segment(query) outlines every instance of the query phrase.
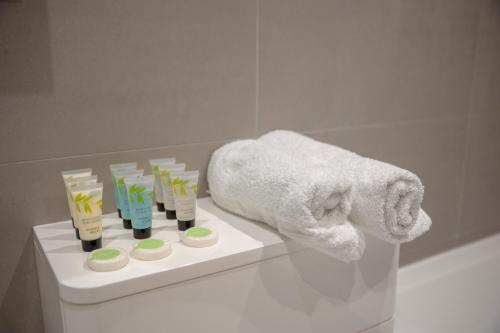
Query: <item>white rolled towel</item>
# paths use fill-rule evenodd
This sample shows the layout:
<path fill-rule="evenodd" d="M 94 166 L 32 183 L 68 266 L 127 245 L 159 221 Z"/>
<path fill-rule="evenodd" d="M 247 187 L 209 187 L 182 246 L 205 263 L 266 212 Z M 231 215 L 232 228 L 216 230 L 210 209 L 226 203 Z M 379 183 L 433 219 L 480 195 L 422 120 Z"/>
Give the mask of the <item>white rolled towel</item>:
<path fill-rule="evenodd" d="M 342 174 L 332 173 L 328 168 L 321 166 L 309 167 L 303 162 L 254 140 L 242 140 L 226 144 L 214 152 L 209 163 L 207 175 L 210 193 L 215 203 L 228 210 L 241 216 L 266 223 L 292 239 L 319 250 L 345 262 L 360 259 L 365 247 L 364 235 L 351 224 L 347 218 L 351 209 L 351 185 Z"/>
<path fill-rule="evenodd" d="M 352 208 L 350 220 L 376 236 L 387 241 L 395 243 L 410 241 L 424 233 L 430 228 L 432 222 L 428 215 L 420 208 L 424 192 L 424 188 L 419 178 L 411 172 L 393 165 L 360 156 L 354 153 L 336 146 L 320 142 L 292 131 L 276 130 L 261 136 L 258 141 L 313 165 L 327 165 L 331 171 L 345 175 L 352 183 Z"/>

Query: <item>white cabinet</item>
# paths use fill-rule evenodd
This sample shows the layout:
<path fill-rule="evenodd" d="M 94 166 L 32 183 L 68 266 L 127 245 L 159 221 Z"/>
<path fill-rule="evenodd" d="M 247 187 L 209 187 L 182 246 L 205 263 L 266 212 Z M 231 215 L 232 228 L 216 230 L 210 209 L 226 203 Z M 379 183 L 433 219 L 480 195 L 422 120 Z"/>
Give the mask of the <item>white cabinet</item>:
<path fill-rule="evenodd" d="M 143 262 L 132 258 L 127 267 L 114 272 L 100 273 L 91 271 L 85 264 L 87 254 L 82 252 L 69 221 L 43 225 L 34 227 L 36 257 L 46 333 L 69 332 L 74 333 L 183 332 L 294 332 L 391 333 L 399 247 L 371 237 L 367 237 L 367 247 L 364 257 L 356 263 L 345 264 L 314 250 L 303 247 L 281 236 L 264 225 L 237 217 L 214 206 L 210 198 L 198 200 L 197 224 L 213 227 L 219 232 L 220 242 L 212 247 L 201 249 L 189 248 L 180 243 L 175 222 L 165 220 L 163 213 L 154 212 L 153 237 L 171 241 L 174 249 L 171 256 L 155 262 Z M 118 246 L 130 250 L 135 242 L 130 231 L 123 229 L 115 213 L 104 218 L 104 246 Z"/>

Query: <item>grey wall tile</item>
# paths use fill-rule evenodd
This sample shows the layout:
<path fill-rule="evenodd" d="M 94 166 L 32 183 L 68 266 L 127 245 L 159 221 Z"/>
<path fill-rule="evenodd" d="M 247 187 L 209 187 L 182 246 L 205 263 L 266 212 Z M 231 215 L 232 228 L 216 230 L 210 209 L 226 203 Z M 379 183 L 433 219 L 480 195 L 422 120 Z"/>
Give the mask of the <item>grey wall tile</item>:
<path fill-rule="evenodd" d="M 500 20 L 500 0 L 483 0 L 480 17 L 475 58 L 473 85 L 472 93 L 473 93 L 471 112 L 500 112 Z"/>
<path fill-rule="evenodd" d="M 47 6 L 45 1 L 6 2 L 2 1 L 0 5 L 0 44 L 2 48 L 0 55 L 0 95 L 34 93 L 46 93 L 53 90 L 50 42 L 48 26 Z"/>
<path fill-rule="evenodd" d="M 33 242 L 30 236 L 24 244 L 19 244 L 22 252 L 12 274 L 11 280 L 3 299 L 0 303 L 0 332 L 11 333 L 43 333 L 44 331 L 38 284 L 36 266 L 35 264 Z"/>
<path fill-rule="evenodd" d="M 337 130 L 312 134 L 316 139 L 338 145 L 366 156 L 391 163 L 407 169 L 417 174 L 421 179 L 425 187 L 425 195 L 423 203 L 423 207 L 433 220 L 433 225 L 430 232 L 412 242 L 403 244 L 401 248 L 401 262 L 407 262 L 406 256 L 416 252 L 419 258 L 425 256 L 425 250 L 430 247 L 436 247 L 445 241 L 450 241 L 456 238 L 458 234 L 460 192 L 462 187 L 462 169 L 464 157 L 463 149 L 465 137 L 465 117 L 440 120 L 411 122 L 400 124 L 364 127 L 356 129 Z"/>
<path fill-rule="evenodd" d="M 108 165 L 114 163 L 137 161 L 150 174 L 148 160 L 154 158 L 175 156 L 178 161 L 185 162 L 190 170 L 200 170 L 200 183 L 199 192 L 200 196 L 206 196 L 206 169 L 211 152 L 223 143 L 208 143 L 204 144 L 173 146 L 157 149 L 97 155 L 75 158 L 54 159 L 44 161 L 16 163 L 0 166 L 0 181 L 3 193 L 9 194 L 0 196 L 0 210 L 2 214 L 1 224 L 3 231 L 0 237 L 0 253 L 10 253 L 0 257 L 0 306 L 11 307 L 6 303 L 8 294 L 13 290 L 20 291 L 23 282 L 15 279 L 16 271 L 27 265 L 32 258 L 23 254 L 30 245 L 31 239 L 31 228 L 35 225 L 69 219 L 68 208 L 60 171 L 90 167 L 104 184 L 104 212 L 113 212 L 115 208 Z"/>
<path fill-rule="evenodd" d="M 467 139 L 467 158 L 465 179 L 464 198 L 462 205 L 463 209 L 463 213 L 461 221 L 461 232 L 463 235 L 480 233 L 485 231 L 496 232 L 500 231 L 500 220 L 498 215 L 500 180 L 498 176 L 500 172 L 500 112 L 493 113 L 475 114 L 470 115 Z"/>
<path fill-rule="evenodd" d="M 436 0 L 414 1 L 385 0 L 369 1 L 315 0 L 311 1 L 291 0 L 267 0 L 261 2 L 259 61 L 259 131 L 263 132 L 276 127 L 304 130 L 334 128 L 348 125 L 379 123 L 447 115 L 460 116 L 467 112 L 479 2 L 462 0 Z"/>
<path fill-rule="evenodd" d="M 120 1 L 111 0 L 79 2 L 59 0 L 45 0 L 45 6 L 25 6 L 21 3 L 2 4 L 2 17 L 12 15 L 17 19 L 2 21 L 0 37 L 4 51 L 0 53 L 0 64 L 24 67 L 26 62 L 51 74 L 46 83 L 32 82 L 36 78 L 19 72 L 14 80 L 3 76 L 1 87 L 8 86 L 0 95 L 0 162 L 62 157 L 93 153 L 164 146 L 175 144 L 211 141 L 255 135 L 256 9 L 255 1 L 234 0 L 192 1 L 175 0 L 151 1 L 146 4 L 130 0 Z M 33 49 L 28 61 L 22 57 L 15 59 L 8 54 L 29 51 L 27 47 L 18 52 L 25 30 L 29 31 L 39 29 L 34 36 L 42 36 Z M 43 21 L 37 26 L 20 29 L 18 22 L 28 21 L 34 16 Z"/>

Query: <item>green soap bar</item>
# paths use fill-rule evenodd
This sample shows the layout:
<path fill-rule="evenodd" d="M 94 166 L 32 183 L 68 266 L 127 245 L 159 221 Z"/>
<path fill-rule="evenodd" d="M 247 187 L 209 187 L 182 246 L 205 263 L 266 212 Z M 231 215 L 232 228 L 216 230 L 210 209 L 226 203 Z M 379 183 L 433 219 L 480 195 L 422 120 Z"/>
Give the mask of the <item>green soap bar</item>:
<path fill-rule="evenodd" d="M 136 244 L 136 248 L 143 249 L 157 249 L 162 247 L 166 243 L 162 240 L 156 239 L 148 239 L 141 241 Z"/>
<path fill-rule="evenodd" d="M 210 229 L 202 227 L 193 227 L 189 229 L 188 229 L 186 233 L 186 236 L 191 237 L 196 237 L 196 238 L 200 237 L 204 237 L 208 236 L 212 233 Z"/>
<path fill-rule="evenodd" d="M 100 249 L 92 252 L 91 257 L 90 255 L 90 260 L 109 260 L 117 257 L 120 255 L 120 251 L 116 249 L 108 248 L 110 249 Z"/>
<path fill-rule="evenodd" d="M 128 264 L 129 260 L 128 253 L 124 249 L 117 247 L 110 247 L 108 248 L 103 248 L 95 250 L 90 253 L 87 258 L 87 264 L 89 268 L 95 271 L 100 272 L 107 272 L 117 270 L 124 267 Z"/>

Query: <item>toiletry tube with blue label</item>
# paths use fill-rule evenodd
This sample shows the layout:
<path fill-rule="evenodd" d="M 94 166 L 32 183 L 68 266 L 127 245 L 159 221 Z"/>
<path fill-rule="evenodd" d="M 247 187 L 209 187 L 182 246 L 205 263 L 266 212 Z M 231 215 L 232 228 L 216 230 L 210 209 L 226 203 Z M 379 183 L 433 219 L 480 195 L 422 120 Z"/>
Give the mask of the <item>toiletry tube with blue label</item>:
<path fill-rule="evenodd" d="M 175 202 L 174 197 L 172 186 L 172 180 L 170 176 L 170 172 L 184 171 L 186 166 L 184 163 L 178 163 L 180 164 L 160 165 L 159 168 L 160 178 L 164 203 L 166 214 L 166 218 L 170 220 L 176 220 L 175 206 Z"/>
<path fill-rule="evenodd" d="M 121 216 L 122 214 L 123 227 L 126 229 L 132 229 L 132 222 L 131 215 L 128 198 L 126 187 L 124 182 L 126 177 L 138 176 L 142 176 L 145 171 L 141 169 L 139 170 L 114 170 L 112 174 L 117 186 L 117 192 L 120 204 Z"/>
<path fill-rule="evenodd" d="M 69 201 L 70 209 L 74 215 L 73 219 L 75 228 L 76 236 L 77 239 L 80 239 L 79 230 L 79 226 L 78 217 L 75 211 L 75 201 L 71 192 L 71 190 L 77 187 L 86 186 L 92 185 L 97 183 L 97 174 L 92 176 L 81 177 L 68 179 L 65 183 L 67 188 L 67 192 L 69 193 L 69 197 L 70 203 Z"/>
<path fill-rule="evenodd" d="M 195 226 L 197 189 L 198 185 L 199 171 L 179 171 L 177 172 L 171 172 L 172 188 L 174 193 L 175 207 L 179 230 L 183 231 Z"/>
<path fill-rule="evenodd" d="M 85 169 L 71 170 L 61 172 L 64 183 L 67 196 L 68 204 L 71 216 L 73 226 L 75 229 L 76 234 L 77 238 L 79 238 L 78 229 L 76 229 L 75 221 L 74 216 L 75 218 L 75 215 L 72 208 L 72 205 L 70 197 L 71 192 L 67 189 L 66 182 L 67 180 L 75 178 L 82 177 L 91 176 L 92 174 L 92 169 L 88 168 Z"/>
<path fill-rule="evenodd" d="M 159 165 L 166 165 L 175 163 L 175 158 L 164 158 L 160 159 L 153 159 L 149 161 L 151 166 L 154 179 L 154 196 L 157 206 L 158 211 L 162 212 L 165 211 L 163 196 L 159 171 Z"/>
<path fill-rule="evenodd" d="M 148 176 L 136 177 L 125 177 L 125 183 L 128 195 L 128 199 L 131 212 L 133 232 L 134 238 L 139 239 L 151 238 L 151 236 L 153 209 L 152 210 L 153 201 L 154 177 L 151 175 Z"/>
<path fill-rule="evenodd" d="M 129 162 L 131 163 L 127 163 L 111 164 L 109 167 L 111 173 L 113 176 L 113 171 L 118 170 L 136 170 L 138 165 L 137 162 Z M 112 177 L 113 192 L 115 201 L 115 204 L 119 218 L 122 218 L 121 214 L 120 203 L 118 195 L 116 182 L 114 181 L 114 177 Z"/>
<path fill-rule="evenodd" d="M 80 233 L 80 237 L 82 244 L 82 249 L 87 252 L 89 252 L 102 247 L 102 205 L 103 183 L 91 184 L 93 185 L 78 186 L 71 191 L 75 204 L 75 211 L 78 221 L 78 225 Z"/>

